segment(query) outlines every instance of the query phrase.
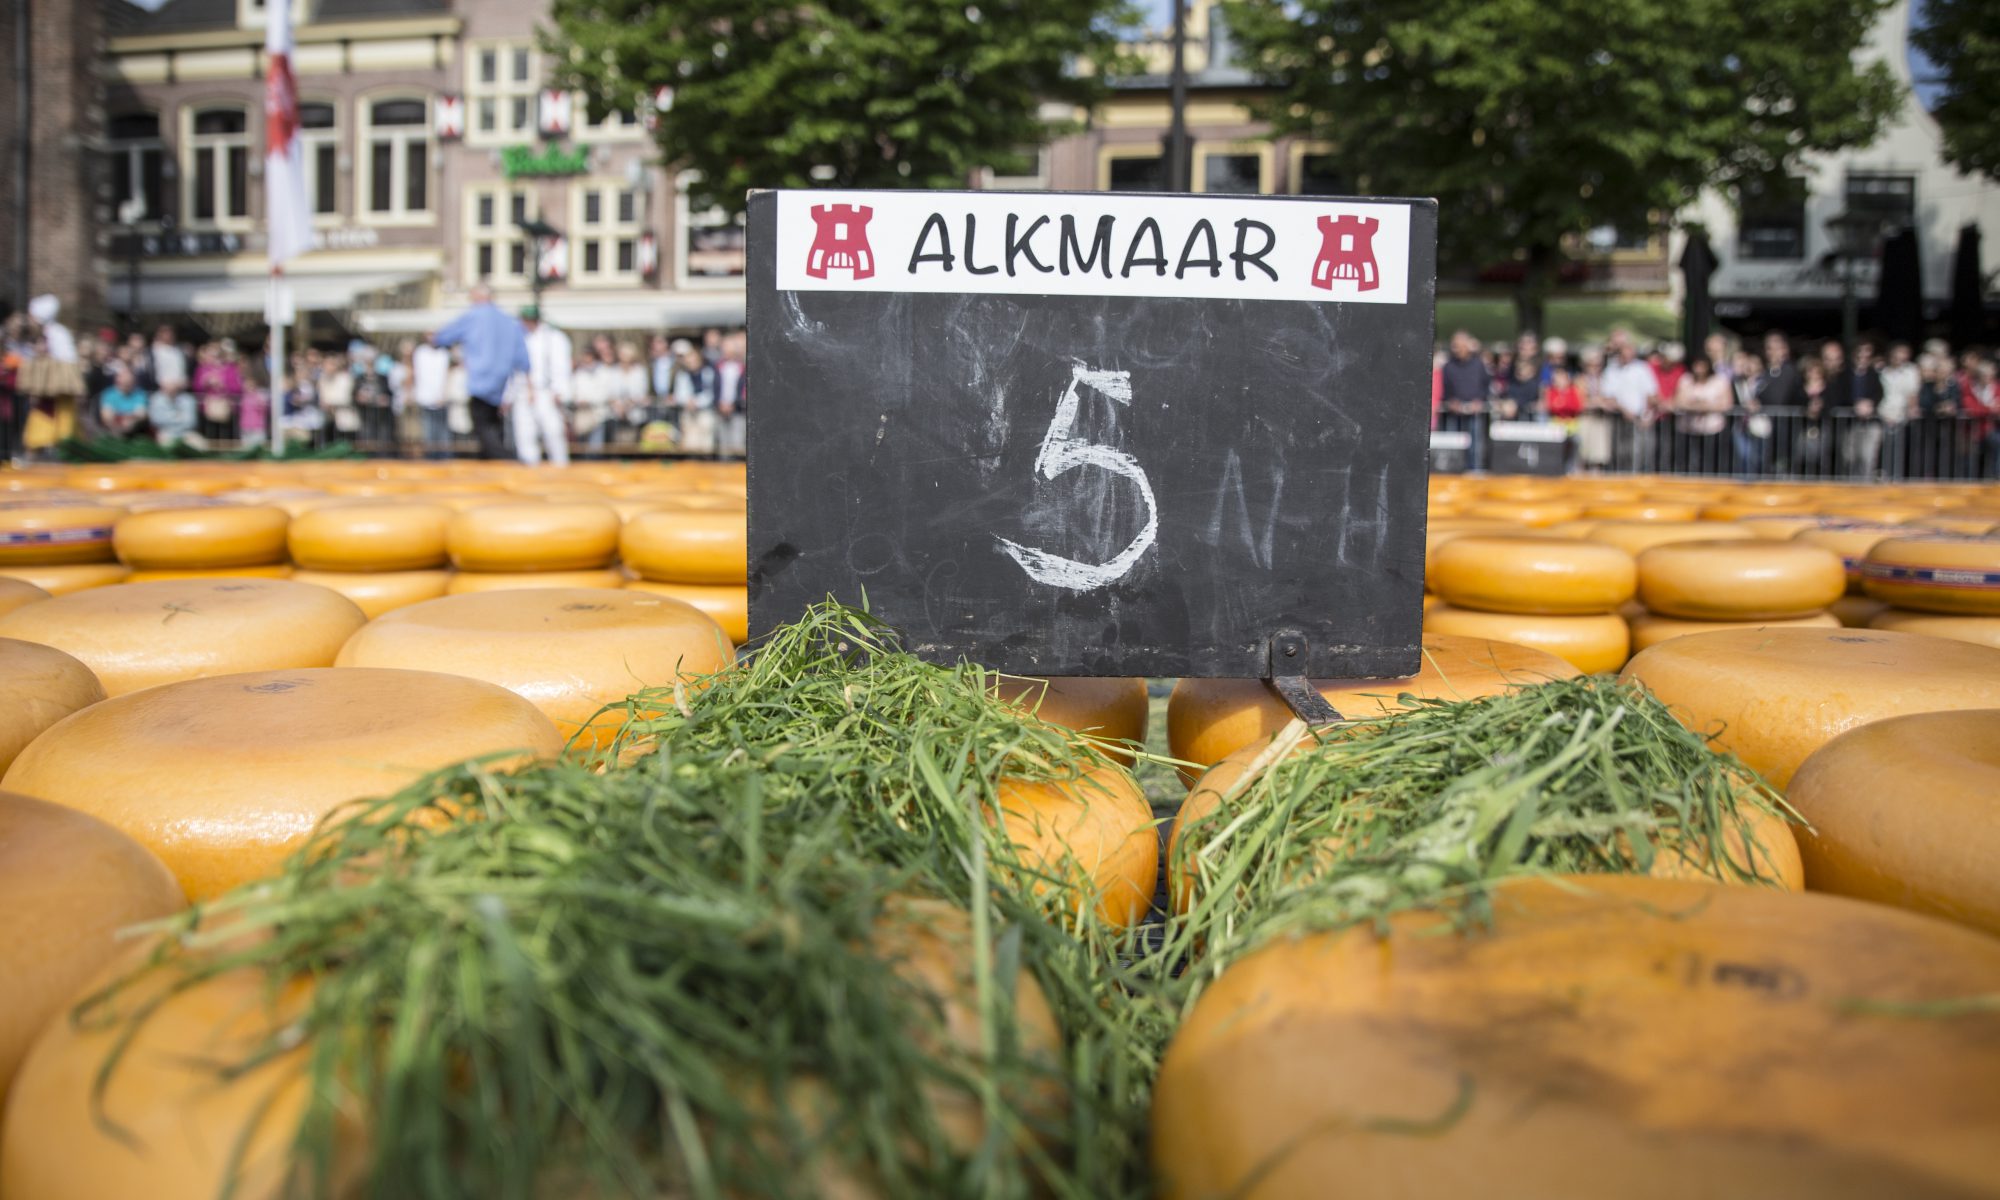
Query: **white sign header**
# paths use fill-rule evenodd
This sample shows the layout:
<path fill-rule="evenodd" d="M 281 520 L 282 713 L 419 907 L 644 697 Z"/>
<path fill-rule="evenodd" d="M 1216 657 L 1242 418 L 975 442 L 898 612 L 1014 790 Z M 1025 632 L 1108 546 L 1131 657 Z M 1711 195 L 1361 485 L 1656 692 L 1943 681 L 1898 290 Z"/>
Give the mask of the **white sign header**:
<path fill-rule="evenodd" d="M 1410 208 L 1408 204 L 1141 194 L 782 191 L 776 197 L 776 288 L 781 291 L 831 291 L 1083 295 L 1386 304 L 1407 303 L 1410 271 Z"/>

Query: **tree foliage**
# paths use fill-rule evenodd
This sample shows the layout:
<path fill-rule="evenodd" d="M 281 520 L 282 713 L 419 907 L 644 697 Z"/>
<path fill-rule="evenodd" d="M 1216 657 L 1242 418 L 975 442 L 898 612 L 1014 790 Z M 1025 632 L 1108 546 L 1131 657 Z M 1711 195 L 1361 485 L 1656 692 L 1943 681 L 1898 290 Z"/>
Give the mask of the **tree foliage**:
<path fill-rule="evenodd" d="M 1913 22 L 1911 40 L 1937 69 L 1935 80 L 1942 94 L 1931 109 L 1943 132 L 1945 160 L 1967 172 L 2000 178 L 2000 4 L 1990 0 L 1922 0 L 1922 22 Z"/>
<path fill-rule="evenodd" d="M 1529 318 L 1551 283 L 1564 239 L 1610 223 L 1630 230 L 1687 205 L 1704 186 L 1730 186 L 1788 171 L 1806 154 L 1867 143 L 1900 99 L 1899 85 L 1882 63 L 1857 71 L 1850 58 L 1890 0 L 1237 0 L 1225 10 L 1245 63 L 1277 86 L 1259 112 L 1282 131 L 1326 139 L 1340 167 L 1368 193 L 1437 196 L 1446 255 L 1476 265 L 1519 255 L 1528 263 L 1520 312 Z"/>
<path fill-rule="evenodd" d="M 561 84 L 586 91 L 595 110 L 639 107 L 661 87 L 674 88 L 671 110 L 661 114 L 655 134 L 664 162 L 701 172 L 690 193 L 694 206 L 742 211 L 747 189 L 778 187 L 963 187 L 978 168 L 1020 169 L 1024 153 L 1050 139 L 1051 127 L 1039 114 L 1044 101 L 1089 104 L 1099 93 L 1102 73 L 1071 70 L 1079 60 L 1115 67 L 1121 62 L 1119 32 L 1133 19 L 1123 0 L 555 0 L 551 48 L 565 65 Z"/>

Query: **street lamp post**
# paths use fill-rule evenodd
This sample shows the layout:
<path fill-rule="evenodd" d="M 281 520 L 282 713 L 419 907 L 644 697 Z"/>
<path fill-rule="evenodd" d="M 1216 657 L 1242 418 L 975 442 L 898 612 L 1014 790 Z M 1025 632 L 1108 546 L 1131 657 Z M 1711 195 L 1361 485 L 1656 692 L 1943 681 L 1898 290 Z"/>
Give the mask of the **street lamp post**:
<path fill-rule="evenodd" d="M 533 302 L 539 313 L 541 306 L 541 298 L 545 283 L 541 265 L 542 255 L 546 242 L 561 237 L 560 231 L 539 219 L 529 219 L 516 222 L 517 227 L 529 238 L 533 250 L 530 273 Z"/>
<path fill-rule="evenodd" d="M 1872 254 L 1881 230 L 1880 218 L 1851 211 L 1842 212 L 1827 220 L 1826 226 L 1833 248 L 1833 255 L 1840 261 L 1842 293 L 1842 345 L 1844 353 L 1851 355 L 1858 336 L 1858 307 L 1855 289 L 1855 271 L 1858 261 Z"/>

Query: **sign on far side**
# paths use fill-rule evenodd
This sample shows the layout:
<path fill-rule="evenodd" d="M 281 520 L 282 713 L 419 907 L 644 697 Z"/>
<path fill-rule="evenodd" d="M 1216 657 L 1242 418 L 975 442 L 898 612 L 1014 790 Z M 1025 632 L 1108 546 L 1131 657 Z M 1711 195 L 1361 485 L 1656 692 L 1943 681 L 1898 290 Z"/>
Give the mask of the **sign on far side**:
<path fill-rule="evenodd" d="M 749 211 L 750 586 L 753 633 L 769 629 L 829 595 L 873 608 L 927 658 L 967 658 L 1019 675 L 1268 675 L 1274 638 L 1305 646 L 1280 672 L 1352 677 L 1410 675 L 1418 668 L 1437 215 L 1433 201 L 1064 193 L 810 191 L 754 194 Z"/>

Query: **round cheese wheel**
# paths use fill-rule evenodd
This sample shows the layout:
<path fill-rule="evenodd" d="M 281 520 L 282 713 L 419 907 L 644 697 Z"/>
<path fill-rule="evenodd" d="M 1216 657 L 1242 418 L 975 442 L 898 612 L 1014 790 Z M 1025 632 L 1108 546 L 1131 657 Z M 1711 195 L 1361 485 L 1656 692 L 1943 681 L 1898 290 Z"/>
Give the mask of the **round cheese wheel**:
<path fill-rule="evenodd" d="M 444 596 L 453 575 L 449 570 L 407 570 L 374 572 L 299 571 L 292 575 L 293 581 L 328 588 L 348 598 L 370 619 L 407 605 Z"/>
<path fill-rule="evenodd" d="M 447 596 L 490 591 L 561 588 L 620 588 L 628 583 L 627 577 L 615 567 L 571 571 L 486 572 L 482 571 L 456 571 L 451 574 L 446 590 Z"/>
<path fill-rule="evenodd" d="M 1592 539 L 1614 546 L 1635 557 L 1654 546 L 1689 541 L 1728 540 L 1749 540 L 1756 535 L 1734 524 L 1696 521 L 1607 522 L 1600 522 L 1591 535 Z"/>
<path fill-rule="evenodd" d="M 438 567 L 446 562 L 446 531 L 454 512 L 445 506 L 419 503 L 369 504 L 319 508 L 292 521 L 287 536 L 291 556 L 298 566 L 312 570 L 358 572 L 396 572 Z"/>
<path fill-rule="evenodd" d="M 1426 632 L 1423 638 L 1421 668 L 1416 676 L 1386 679 L 1314 679 L 1310 683 L 1342 716 L 1352 719 L 1398 711 L 1402 694 L 1422 699 L 1467 700 L 1552 680 L 1577 677 L 1578 669 L 1554 654 L 1517 644 Z M 1178 759 L 1207 767 L 1242 747 L 1265 742 L 1293 718 L 1290 708 L 1260 679 L 1187 678 L 1177 681 L 1166 708 L 1170 754 Z"/>
<path fill-rule="evenodd" d="M 1905 609 L 1887 608 L 1874 615 L 1867 624 L 1868 628 L 1951 639 L 2000 648 L 2000 614 L 1980 615 L 1930 613 Z"/>
<path fill-rule="evenodd" d="M 184 907 L 180 888 L 163 864 L 141 845 L 100 820 L 60 805 L 0 790 L 0 911 L 8 916 L 0 932 L 0 1030 L 0 1111 L 4 1111 L 9 1084 L 34 1038 L 123 947 L 116 934 L 127 926 L 164 917 Z"/>
<path fill-rule="evenodd" d="M 1621 521 L 1689 523 L 1698 520 L 1701 506 L 1696 503 L 1678 501 L 1649 499 L 1638 501 L 1616 501 L 1585 504 L 1585 517 Z"/>
<path fill-rule="evenodd" d="M 1864 524 L 1879 524 L 1898 525 L 1927 518 L 1935 511 L 1929 506 L 1883 502 L 1849 502 L 1821 505 L 1820 512 L 1826 516 L 1840 518 Z"/>
<path fill-rule="evenodd" d="M 250 566 L 283 562 L 290 516 L 282 507 L 215 505 L 128 513 L 117 522 L 112 540 L 119 559 L 135 569 L 178 570 Z"/>
<path fill-rule="evenodd" d="M 280 580 L 195 579 L 127 584 L 84 591 L 33 604 L 0 617 L 0 636 L 42 643 L 68 652 L 93 671 L 111 697 L 180 680 L 253 670 L 330 666 L 345 640 L 366 621 L 354 603 L 327 589 Z"/>
<path fill-rule="evenodd" d="M 997 819 L 1020 855 L 1022 865 L 1035 875 L 1034 892 L 1046 892 L 1049 878 L 1064 879 L 1084 888 L 1086 896 L 1094 899 L 1099 917 L 1114 929 L 1129 929 L 1147 914 L 1158 883 L 1160 843 L 1149 803 L 1131 774 L 1119 766 L 1102 765 L 1072 780 L 1031 782 L 1015 777 L 1002 778 L 997 785 L 998 814 L 989 811 L 988 819 Z"/>
<path fill-rule="evenodd" d="M 561 571 L 603 567 L 611 561 L 618 549 L 620 521 L 616 510 L 603 503 L 508 503 L 472 507 L 455 514 L 447 528 L 447 544 L 452 561 L 462 570 L 492 572 Z"/>
<path fill-rule="evenodd" d="M 92 503 L 52 503 L 37 499 L 0 501 L 0 567 L 11 568 L 55 564 L 107 562 L 114 557 L 112 540 L 114 525 L 125 514 L 122 508 Z"/>
<path fill-rule="evenodd" d="M 1661 616 L 1649 613 L 1628 620 L 1632 635 L 1632 649 L 1634 653 L 1677 637 L 1735 629 L 1753 629 L 1779 627 L 1842 628 L 1842 622 L 1828 611 L 1804 617 L 1733 622 L 1725 621 L 1703 621 Z"/>
<path fill-rule="evenodd" d="M 1701 518 L 1706 521 L 1722 523 L 1732 523 L 1748 518 L 1784 515 L 1814 517 L 1818 515 L 1812 505 L 1803 502 L 1783 505 L 1763 505 L 1723 501 L 1702 506 Z"/>
<path fill-rule="evenodd" d="M 479 681 L 423 671 L 302 669 L 253 672 L 190 680 L 113 698 L 77 713 L 48 730 L 14 761 L 3 786 L 92 814 L 119 828 L 160 856 L 192 899 L 203 900 L 274 872 L 323 816 L 348 800 L 390 794 L 431 771 L 483 755 L 515 752 L 550 758 L 562 748 L 559 734 L 533 706 L 508 691 Z"/>
<path fill-rule="evenodd" d="M 688 583 L 743 584 L 747 579 L 747 524 L 744 512 L 730 509 L 702 510 L 667 508 L 639 514 L 625 524 L 618 546 L 624 563 L 645 578 Z"/>
<path fill-rule="evenodd" d="M 290 579 L 295 573 L 295 568 L 285 562 L 255 566 L 238 567 L 133 570 L 123 582 L 134 583 L 202 579 Z"/>
<path fill-rule="evenodd" d="M 1861 591 L 1861 564 L 1875 544 L 1893 537 L 1910 535 L 1911 531 L 1906 527 L 1837 520 L 1798 531 L 1791 540 L 1799 543 L 1818 546 L 1831 551 L 1840 557 L 1847 574 L 1850 591 Z"/>
<path fill-rule="evenodd" d="M 1423 616 L 1425 635 L 1439 634 L 1514 643 L 1561 657 L 1583 674 L 1616 671 L 1629 656 L 1629 630 L 1625 620 L 1615 613 L 1583 615 L 1541 615 L 1485 612 L 1441 603 Z"/>
<path fill-rule="evenodd" d="M 53 596 L 61 596 L 72 592 L 123 582 L 132 574 L 129 568 L 114 561 L 101 563 L 11 566 L 0 563 L 0 577 L 20 581 L 39 588 Z"/>
<path fill-rule="evenodd" d="M 1583 514 L 1583 505 L 1557 499 L 1527 500 L 1488 499 L 1466 505 L 1466 516 L 1494 518 L 1513 521 L 1526 526 L 1541 528 L 1580 518 Z"/>
<path fill-rule="evenodd" d="M 1922 518 L 1921 525 L 1942 532 L 1972 535 L 1991 535 L 2000 532 L 2000 519 L 1990 516 L 1977 515 L 1963 516 L 1946 512 Z"/>
<path fill-rule="evenodd" d="M 1854 728 L 1827 743 L 1805 760 L 1792 780 L 1786 799 L 1811 825 L 1799 834 L 1809 888 L 1933 914 L 2000 935 L 2000 776 L 2000 708 L 1899 716 Z"/>
<path fill-rule="evenodd" d="M 1336 1194 L 1350 1199 L 1505 1195 L 1554 1200 L 1691 1200 L 1719 1195 L 1808 1196 L 1830 1200 L 1991 1195 L 2000 1176 L 2000 1014 L 1924 1015 L 1924 1007 L 2000 993 L 2000 941 L 1938 920 L 1836 897 L 1647 878 L 1595 876 L 1513 882 L 1497 890 L 1491 924 L 1456 933 L 1441 915 L 1408 911 L 1375 925 L 1276 940 L 1227 967 L 1200 997 L 1166 1050 L 1154 1091 L 1150 1145 L 1161 1200 L 1227 1196 L 1251 1200 Z"/>
<path fill-rule="evenodd" d="M 1807 616 L 1823 610 L 1846 591 L 1846 574 L 1839 557 L 1828 550 L 1794 541 L 1780 542 L 1753 539 L 1670 543 L 1649 549 L 1637 556 L 1639 598 L 1653 613 L 1690 619 L 1744 621 Z"/>
<path fill-rule="evenodd" d="M 1710 737 L 1719 748 L 1732 752 L 1782 790 L 1807 755 L 1851 727 L 1902 714 L 2000 706 L 2000 651 L 1920 635 L 1850 629 L 1756 628 L 1677 638 L 1637 653 L 1621 677 L 1644 684 L 1690 729 Z"/>
<path fill-rule="evenodd" d="M 1888 609 L 1889 605 L 1862 594 L 1858 595 L 1850 593 L 1835 601 L 1827 611 L 1838 619 L 1843 626 L 1851 628 L 1867 628 L 1875 617 Z"/>
<path fill-rule="evenodd" d="M 625 588 L 669 597 L 690 605 L 717 622 L 731 641 L 739 645 L 748 640 L 748 592 L 746 586 L 687 584 L 637 579 L 624 582 Z"/>
<path fill-rule="evenodd" d="M 1426 528 L 1426 562 L 1430 560 L 1443 543 L 1468 534 L 1520 534 L 1528 532 L 1527 527 L 1518 522 L 1491 518 L 1446 517 L 1428 520 Z"/>
<path fill-rule="evenodd" d="M 1631 554 L 1596 541 L 1480 535 L 1466 535 L 1442 544 L 1425 570 L 1430 589 L 1451 605 L 1506 613 L 1577 614 L 1610 612 L 1634 596 L 1636 572 Z"/>
<path fill-rule="evenodd" d="M 343 667 L 395 666 L 446 672 L 495 683 L 530 700 L 568 736 L 589 747 L 609 744 L 630 714 L 624 709 L 599 712 L 643 689 L 667 687 L 721 670 L 733 663 L 733 645 L 715 622 L 688 605 L 663 596 L 619 589 L 554 588 L 451 596 L 400 608 L 370 622 L 341 649 L 336 665 Z"/>
<path fill-rule="evenodd" d="M 1710 522 L 1708 528 L 1743 528 L 1757 537 L 1769 540 L 1788 540 L 1802 530 L 1820 528 L 1828 524 L 1828 519 L 1815 514 L 1782 514 L 1776 515 L 1746 517 L 1732 523 Z"/>
<path fill-rule="evenodd" d="M 1933 612 L 2000 616 L 2000 538 L 1971 537 L 1941 533 L 1888 539 L 1874 545 L 1860 569 L 1866 594 L 1898 607 Z"/>
<path fill-rule="evenodd" d="M 1144 743 L 1148 723 L 1150 700 L 1144 678 L 1046 677 L 1022 677 L 998 675 L 992 691 L 999 699 L 1033 713 L 1044 721 L 1112 741 Z M 1120 754 L 1129 764 L 1130 754 Z"/>
<path fill-rule="evenodd" d="M 67 716 L 106 698 L 104 688 L 89 668 L 69 654 L 50 646 L 9 638 L 0 638 L 0 775 L 39 734 Z"/>
<path fill-rule="evenodd" d="M 19 579 L 0 577 L 0 615 L 11 611 L 26 604 L 51 598 L 52 593 L 44 589 Z"/>

